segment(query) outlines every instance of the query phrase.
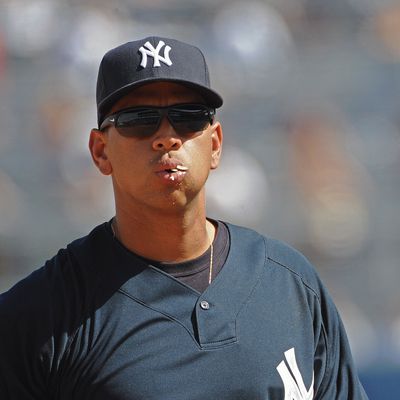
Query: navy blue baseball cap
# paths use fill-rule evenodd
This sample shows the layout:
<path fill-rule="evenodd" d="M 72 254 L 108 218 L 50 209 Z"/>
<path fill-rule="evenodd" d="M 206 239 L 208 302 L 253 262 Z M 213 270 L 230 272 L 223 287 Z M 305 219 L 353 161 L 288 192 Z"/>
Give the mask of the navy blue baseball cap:
<path fill-rule="evenodd" d="M 174 39 L 164 38 L 154 36 L 135 41 L 128 42 L 109 51 L 105 54 L 100 64 L 98 76 L 96 96 L 97 102 L 98 125 L 99 127 L 114 103 L 135 88 L 145 84 L 160 81 L 166 81 L 178 83 L 193 89 L 203 96 L 208 106 L 215 108 L 220 107 L 223 102 L 222 97 L 210 87 L 209 73 L 205 58 L 200 49 L 194 46 Z"/>

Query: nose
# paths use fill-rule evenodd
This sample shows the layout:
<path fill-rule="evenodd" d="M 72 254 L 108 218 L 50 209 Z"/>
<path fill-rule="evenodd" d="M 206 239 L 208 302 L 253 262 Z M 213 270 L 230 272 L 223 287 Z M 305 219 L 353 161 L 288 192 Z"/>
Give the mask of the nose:
<path fill-rule="evenodd" d="M 159 128 L 155 134 L 152 144 L 153 150 L 162 151 L 178 150 L 182 145 L 182 141 L 179 135 L 175 131 L 173 127 L 170 123 L 166 117 L 164 117 L 161 123 Z"/>

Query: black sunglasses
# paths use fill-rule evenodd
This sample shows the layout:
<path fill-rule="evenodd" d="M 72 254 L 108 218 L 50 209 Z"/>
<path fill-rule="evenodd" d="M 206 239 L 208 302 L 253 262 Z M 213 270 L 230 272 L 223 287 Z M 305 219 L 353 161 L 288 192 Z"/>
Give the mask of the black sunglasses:
<path fill-rule="evenodd" d="M 158 130 L 164 116 L 166 116 L 176 132 L 181 136 L 185 136 L 206 129 L 208 125 L 212 123 L 215 113 L 215 109 L 210 108 L 202 104 L 178 104 L 165 107 L 142 106 L 124 109 L 112 114 L 105 118 L 100 127 L 100 130 L 104 130 L 107 126 L 113 125 L 121 135 L 128 137 L 137 137 L 142 138 L 151 136 Z"/>

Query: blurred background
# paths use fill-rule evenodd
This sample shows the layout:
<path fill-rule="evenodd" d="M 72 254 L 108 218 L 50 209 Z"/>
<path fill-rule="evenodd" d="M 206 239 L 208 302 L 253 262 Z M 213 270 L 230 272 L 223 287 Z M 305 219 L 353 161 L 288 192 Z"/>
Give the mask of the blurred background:
<path fill-rule="evenodd" d="M 207 56 L 213 85 L 224 97 L 224 106 L 217 114 L 224 126 L 225 146 L 222 167 L 211 174 L 208 186 L 208 209 L 211 216 L 252 227 L 265 234 L 286 241 L 303 252 L 314 264 L 328 287 L 343 317 L 363 383 L 371 399 L 398 399 L 397 381 L 400 377 L 400 137 L 400 0 L 254 0 L 247 1 L 213 0 L 194 1 L 182 0 L 0 0 L 0 291 L 5 291 L 18 280 L 41 265 L 69 242 L 88 233 L 94 226 L 113 217 L 114 210 L 110 180 L 99 174 L 92 164 L 87 148 L 89 130 L 96 125 L 95 92 L 98 65 L 105 51 L 124 42 L 155 34 L 184 40 L 199 46 Z"/>

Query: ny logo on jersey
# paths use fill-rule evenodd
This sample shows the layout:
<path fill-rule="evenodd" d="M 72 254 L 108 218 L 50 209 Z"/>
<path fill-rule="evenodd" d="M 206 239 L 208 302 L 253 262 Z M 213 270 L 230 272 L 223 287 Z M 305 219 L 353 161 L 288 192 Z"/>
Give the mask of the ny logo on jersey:
<path fill-rule="evenodd" d="M 307 391 L 296 361 L 295 352 L 294 347 L 284 353 L 286 359 L 287 365 L 284 360 L 276 367 L 282 380 L 284 385 L 285 392 L 285 396 L 284 400 L 313 400 L 313 394 L 314 374 L 313 376 L 311 385 L 308 391 Z"/>
<path fill-rule="evenodd" d="M 141 67 L 145 68 L 147 65 L 148 56 L 153 57 L 153 67 L 161 67 L 160 61 L 169 66 L 171 66 L 172 62 L 169 56 L 171 50 L 171 46 L 166 45 L 166 47 L 164 42 L 160 40 L 155 49 L 152 44 L 147 41 L 144 45 L 139 48 L 140 53 L 141 51 L 142 59 L 140 65 Z M 164 55 L 161 57 L 160 52 L 164 45 L 165 46 L 164 51 Z"/>

